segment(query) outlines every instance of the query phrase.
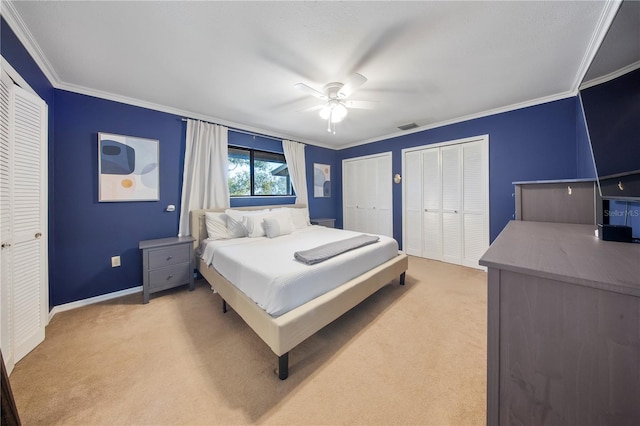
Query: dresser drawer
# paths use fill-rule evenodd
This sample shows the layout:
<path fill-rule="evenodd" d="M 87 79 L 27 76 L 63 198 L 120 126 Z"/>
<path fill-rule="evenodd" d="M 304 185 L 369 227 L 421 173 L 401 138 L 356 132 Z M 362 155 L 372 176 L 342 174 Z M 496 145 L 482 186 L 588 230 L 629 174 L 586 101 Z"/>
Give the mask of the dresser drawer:
<path fill-rule="evenodd" d="M 156 291 L 171 288 L 178 285 L 190 283 L 190 264 L 182 264 L 149 271 L 149 289 L 152 291 Z"/>
<path fill-rule="evenodd" d="M 183 244 L 179 245 L 171 246 L 148 251 L 149 269 L 153 269 L 188 262 L 190 258 L 190 253 L 191 247 L 187 244 Z"/>

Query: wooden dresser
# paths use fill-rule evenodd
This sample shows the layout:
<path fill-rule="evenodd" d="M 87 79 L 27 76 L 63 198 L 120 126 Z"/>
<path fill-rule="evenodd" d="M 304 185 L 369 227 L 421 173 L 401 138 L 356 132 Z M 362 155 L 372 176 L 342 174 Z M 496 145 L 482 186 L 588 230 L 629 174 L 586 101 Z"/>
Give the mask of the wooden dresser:
<path fill-rule="evenodd" d="M 597 184 L 593 179 L 571 179 L 569 180 L 558 180 L 514 182 L 515 192 L 515 220 L 521 220 L 543 222 L 592 224 L 602 221 L 597 217 L 599 196 Z"/>
<path fill-rule="evenodd" d="M 488 330 L 487 425 L 640 425 L 640 244 L 603 241 L 594 236 L 594 225 L 511 221 L 480 260 L 480 264 L 488 267 Z"/>

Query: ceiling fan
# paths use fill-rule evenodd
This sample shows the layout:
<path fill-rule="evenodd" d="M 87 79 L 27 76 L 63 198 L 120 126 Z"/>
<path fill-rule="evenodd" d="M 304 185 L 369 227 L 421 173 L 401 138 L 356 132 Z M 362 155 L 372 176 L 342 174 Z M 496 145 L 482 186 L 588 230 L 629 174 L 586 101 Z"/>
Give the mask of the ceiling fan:
<path fill-rule="evenodd" d="M 366 109 L 373 109 L 377 102 L 369 101 L 346 100 L 346 99 L 368 80 L 361 74 L 355 73 L 348 78 L 344 83 L 337 82 L 333 82 L 326 84 L 321 92 L 303 83 L 298 83 L 293 86 L 298 89 L 313 96 L 325 101 L 325 103 L 311 108 L 308 110 L 320 110 L 319 114 L 322 119 L 327 120 L 328 125 L 327 131 L 335 134 L 335 124 L 340 122 L 346 117 L 349 108 Z"/>

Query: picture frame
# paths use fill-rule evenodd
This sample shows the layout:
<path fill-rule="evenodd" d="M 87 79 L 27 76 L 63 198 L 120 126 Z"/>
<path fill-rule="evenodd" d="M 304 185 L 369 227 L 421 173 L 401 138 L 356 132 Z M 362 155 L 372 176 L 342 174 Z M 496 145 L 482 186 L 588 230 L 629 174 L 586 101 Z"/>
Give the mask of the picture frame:
<path fill-rule="evenodd" d="M 100 132 L 98 132 L 98 194 L 99 202 L 159 201 L 159 140 Z"/>
<path fill-rule="evenodd" d="M 331 166 L 327 164 L 314 163 L 313 167 L 314 175 L 314 198 L 326 198 L 331 197 Z"/>

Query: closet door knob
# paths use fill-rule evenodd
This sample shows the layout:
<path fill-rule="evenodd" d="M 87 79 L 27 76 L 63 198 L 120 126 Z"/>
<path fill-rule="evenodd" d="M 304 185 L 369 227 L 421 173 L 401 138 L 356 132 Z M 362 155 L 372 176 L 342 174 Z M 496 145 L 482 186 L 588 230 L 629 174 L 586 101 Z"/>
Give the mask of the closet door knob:
<path fill-rule="evenodd" d="M 9 243 L 2 243 L 1 246 L 2 249 L 11 247 L 11 244 Z"/>
<path fill-rule="evenodd" d="M 40 232 L 38 232 L 33 236 L 37 239 L 39 239 L 42 235 L 42 233 Z"/>

